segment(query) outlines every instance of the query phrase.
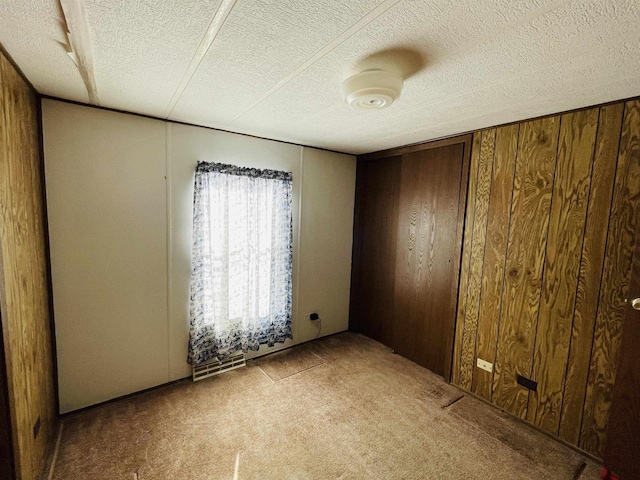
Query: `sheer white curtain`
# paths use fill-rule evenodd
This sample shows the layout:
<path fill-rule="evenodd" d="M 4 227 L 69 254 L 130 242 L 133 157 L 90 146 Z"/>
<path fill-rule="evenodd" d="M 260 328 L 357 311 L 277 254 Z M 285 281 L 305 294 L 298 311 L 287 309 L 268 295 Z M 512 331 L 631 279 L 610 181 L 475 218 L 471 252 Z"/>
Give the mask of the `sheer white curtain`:
<path fill-rule="evenodd" d="M 190 333 L 188 361 L 193 364 L 200 364 L 214 358 L 221 360 L 239 351 L 256 350 L 263 344 L 271 346 L 291 338 L 292 298 L 292 174 L 288 172 L 251 169 L 228 165 L 199 162 L 196 171 L 194 202 L 193 242 L 190 289 Z"/>

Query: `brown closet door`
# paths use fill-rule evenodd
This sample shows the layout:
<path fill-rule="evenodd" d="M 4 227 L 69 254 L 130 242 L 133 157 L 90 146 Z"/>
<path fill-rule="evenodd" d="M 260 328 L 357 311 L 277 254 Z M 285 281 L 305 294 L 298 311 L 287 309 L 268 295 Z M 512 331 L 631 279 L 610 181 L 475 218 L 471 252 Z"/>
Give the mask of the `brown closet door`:
<path fill-rule="evenodd" d="M 400 156 L 395 156 L 377 160 L 367 161 L 359 161 L 357 173 L 356 209 L 351 302 L 350 325 L 351 330 L 358 331 L 386 345 L 391 345 L 394 310 L 394 279 L 397 235 L 398 203 L 398 189 L 400 178 Z"/>
<path fill-rule="evenodd" d="M 451 301 L 455 294 L 460 252 L 458 229 L 459 205 L 464 148 L 464 144 L 459 143 L 402 155 L 398 221 L 398 231 L 395 276 L 393 347 L 396 352 L 441 375 L 445 375 L 446 356 L 451 352 L 452 333 L 455 323 L 455 301 Z"/>
<path fill-rule="evenodd" d="M 624 320 L 616 380 L 613 394 L 613 398 L 603 459 L 604 465 L 622 480 L 640 479 L 640 231 L 637 236 L 631 276 L 631 280 Z"/>

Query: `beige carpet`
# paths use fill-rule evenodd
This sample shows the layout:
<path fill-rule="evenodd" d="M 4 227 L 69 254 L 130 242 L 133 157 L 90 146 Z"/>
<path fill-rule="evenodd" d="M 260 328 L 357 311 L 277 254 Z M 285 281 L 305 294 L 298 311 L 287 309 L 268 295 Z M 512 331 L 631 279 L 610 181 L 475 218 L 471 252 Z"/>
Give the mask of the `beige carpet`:
<path fill-rule="evenodd" d="M 196 383 L 185 381 L 66 418 L 53 478 L 62 480 L 241 479 L 492 479 L 581 480 L 598 478 L 598 465 L 590 460 L 444 383 L 440 377 L 392 352 L 377 342 L 356 334 L 343 333 L 250 362 L 247 367 Z"/>

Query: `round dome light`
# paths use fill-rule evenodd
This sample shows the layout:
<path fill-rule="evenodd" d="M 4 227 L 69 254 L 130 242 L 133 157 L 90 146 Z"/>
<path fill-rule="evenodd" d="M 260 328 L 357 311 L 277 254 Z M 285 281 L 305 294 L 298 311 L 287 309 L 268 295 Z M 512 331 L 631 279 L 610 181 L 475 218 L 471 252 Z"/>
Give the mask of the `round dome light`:
<path fill-rule="evenodd" d="M 372 69 L 363 71 L 346 79 L 342 85 L 342 91 L 345 101 L 353 108 L 365 110 L 377 110 L 386 108 L 392 105 L 399 97 L 403 86 L 403 80 L 400 76 L 378 69 Z"/>

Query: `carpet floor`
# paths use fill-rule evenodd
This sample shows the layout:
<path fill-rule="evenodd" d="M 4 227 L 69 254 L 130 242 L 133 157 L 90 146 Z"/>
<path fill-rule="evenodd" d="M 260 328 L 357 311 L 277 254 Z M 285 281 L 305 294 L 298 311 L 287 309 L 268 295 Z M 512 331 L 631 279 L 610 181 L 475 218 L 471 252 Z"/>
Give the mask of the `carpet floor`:
<path fill-rule="evenodd" d="M 402 357 L 377 342 L 358 334 L 341 333 L 248 362 L 248 366 L 195 383 L 184 381 L 64 418 L 60 447 L 52 478 L 60 480 L 269 479 L 496 479 L 577 480 L 598 479 L 598 465 L 591 460 L 443 382 L 442 378 Z"/>

